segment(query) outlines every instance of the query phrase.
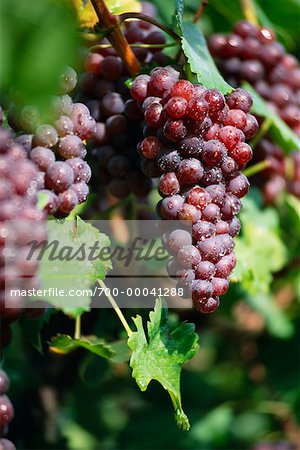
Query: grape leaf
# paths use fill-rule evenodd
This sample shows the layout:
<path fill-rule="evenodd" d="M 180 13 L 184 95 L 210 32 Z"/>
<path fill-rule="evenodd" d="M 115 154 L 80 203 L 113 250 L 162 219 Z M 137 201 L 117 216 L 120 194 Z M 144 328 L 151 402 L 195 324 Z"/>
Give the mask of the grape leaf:
<path fill-rule="evenodd" d="M 78 16 L 79 22 L 79 26 L 82 28 L 92 28 L 99 20 L 95 12 L 90 0 L 83 2 L 83 0 L 72 0 L 73 5 L 75 8 Z M 119 14 L 127 12 L 141 12 L 142 7 L 140 2 L 136 0 L 106 0 L 105 2 L 110 11 L 114 14 Z"/>
<path fill-rule="evenodd" d="M 183 25 L 182 49 L 188 61 L 192 72 L 196 74 L 197 80 L 207 88 L 215 88 L 220 90 L 224 94 L 230 93 L 233 89 L 223 78 L 219 72 L 208 50 L 206 42 L 204 37 L 197 25 L 190 22 L 184 22 Z"/>
<path fill-rule="evenodd" d="M 148 336 L 146 335 L 141 316 L 136 316 L 133 320 L 137 329 L 128 339 L 128 346 L 133 351 L 130 361 L 130 365 L 133 370 L 132 374 L 142 392 L 146 390 L 151 380 L 156 380 L 167 390 L 171 398 L 175 411 L 175 419 L 178 426 L 184 430 L 188 430 L 190 426 L 189 421 L 182 408 L 180 389 L 180 376 L 182 365 L 193 357 L 198 349 L 198 337 L 194 330 L 194 324 L 183 323 L 171 330 L 169 325 L 167 309 L 163 300 L 157 299 L 154 311 L 150 312 L 150 321 L 147 325 Z"/>
<path fill-rule="evenodd" d="M 60 222 L 55 220 L 47 221 L 47 227 L 48 235 L 47 239 L 48 245 L 47 249 L 43 249 L 43 253 L 37 253 L 41 258 L 39 269 L 39 276 L 43 293 L 43 300 L 60 309 L 75 316 L 80 315 L 85 311 L 89 310 L 92 292 L 91 285 L 99 278 L 104 278 L 107 272 L 111 267 L 111 261 L 98 258 L 94 260 L 88 257 L 89 249 L 97 242 L 100 248 L 111 246 L 109 238 L 91 225 L 77 217 L 77 227 L 75 232 L 75 222 L 71 221 Z M 81 259 L 82 253 L 78 254 L 78 258 L 73 255 L 81 248 L 85 248 L 85 254 Z M 55 251 L 53 250 L 56 242 L 58 243 Z M 80 291 L 80 295 L 76 295 L 76 290 Z M 69 257 L 71 251 L 73 257 Z M 64 294 L 60 295 L 60 289 Z"/>
<path fill-rule="evenodd" d="M 238 263 L 233 273 L 232 277 L 237 279 L 245 290 L 251 295 L 263 294 L 268 294 L 270 290 L 270 286 L 273 279 L 272 273 L 280 270 L 284 266 L 287 257 L 285 247 L 280 236 L 280 230 L 279 219 L 276 210 L 271 208 L 259 209 L 252 198 L 247 198 L 243 200 L 244 207 L 240 216 L 242 224 L 242 236 L 236 238 L 236 244 L 235 251 Z"/>
<path fill-rule="evenodd" d="M 176 0 L 175 13 L 173 17 L 173 26 L 176 31 L 179 35 L 182 35 L 183 26 L 183 22 L 182 20 L 183 16 L 184 4 L 184 0 Z"/>
<path fill-rule="evenodd" d="M 272 136 L 275 142 L 278 143 L 285 152 L 288 153 L 295 150 L 300 150 L 300 141 L 296 134 L 292 131 L 280 117 L 270 108 L 266 102 L 256 91 L 251 85 L 247 83 L 243 83 L 243 87 L 251 93 L 253 100 L 252 112 L 271 121 L 270 127 L 267 132 Z"/>
<path fill-rule="evenodd" d="M 95 336 L 91 336 L 85 337 L 83 336 L 79 339 L 75 339 L 68 335 L 59 334 L 51 339 L 50 344 L 50 350 L 55 353 L 66 354 L 80 347 L 84 348 L 89 351 L 98 355 L 99 356 L 109 359 L 115 356 L 116 353 L 109 344 L 106 343 L 103 339 L 99 339 Z"/>
<path fill-rule="evenodd" d="M 160 0 L 152 0 L 152 3 L 156 6 L 158 14 L 158 17 L 163 20 L 163 22 L 170 25 L 174 24 L 174 0 L 164 0 L 163 2 Z M 172 22 L 171 23 L 170 18 L 172 18 Z"/>

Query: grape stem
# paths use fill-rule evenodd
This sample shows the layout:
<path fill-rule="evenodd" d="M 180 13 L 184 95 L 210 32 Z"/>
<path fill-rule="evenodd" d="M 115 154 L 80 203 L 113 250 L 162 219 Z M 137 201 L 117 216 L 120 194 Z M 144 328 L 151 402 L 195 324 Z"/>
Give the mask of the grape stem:
<path fill-rule="evenodd" d="M 271 165 L 270 161 L 268 160 L 264 160 L 260 162 L 249 167 L 243 171 L 243 174 L 248 177 L 250 177 L 270 167 Z"/>
<path fill-rule="evenodd" d="M 201 18 L 205 10 L 209 0 L 202 0 L 202 1 L 199 7 L 194 16 L 192 21 L 195 23 Z"/>
<path fill-rule="evenodd" d="M 121 310 L 114 299 L 111 295 L 103 280 L 99 279 L 97 281 L 100 286 L 104 289 L 105 294 L 115 311 L 119 318 L 127 333 L 128 337 L 130 337 L 133 333 Z"/>
<path fill-rule="evenodd" d="M 80 339 L 81 335 L 81 315 L 80 315 L 76 317 L 75 322 L 75 326 L 74 339 Z"/>
<path fill-rule="evenodd" d="M 102 32 L 104 32 L 107 38 L 122 60 L 128 71 L 131 76 L 136 75 L 140 70 L 140 65 L 138 61 L 124 36 L 121 31 L 120 27 L 120 23 L 117 16 L 111 13 L 106 5 L 104 0 L 91 0 L 94 9 L 96 13 L 99 20 L 99 26 Z"/>
<path fill-rule="evenodd" d="M 137 44 L 130 44 L 130 47 L 133 48 L 146 48 L 144 49 L 159 48 L 157 49 L 164 48 L 173 47 L 177 45 L 176 43 L 155 44 L 139 44 L 135 43 Z M 93 52 L 97 52 L 99 50 L 103 49 L 112 48 L 112 45 L 110 44 L 98 44 L 89 48 L 89 51 Z"/>
<path fill-rule="evenodd" d="M 258 21 L 255 7 L 252 1 L 253 0 L 240 0 L 241 6 L 244 16 L 246 20 L 254 25 L 259 25 L 259 23 Z"/>
<path fill-rule="evenodd" d="M 127 12 L 129 13 L 124 13 L 118 16 L 119 20 L 119 24 L 128 19 L 137 19 L 150 23 L 158 28 L 159 28 L 171 37 L 177 42 L 180 44 L 181 40 L 180 36 L 176 33 L 169 27 L 165 25 L 153 18 L 144 14 L 140 13 L 132 12 Z"/>

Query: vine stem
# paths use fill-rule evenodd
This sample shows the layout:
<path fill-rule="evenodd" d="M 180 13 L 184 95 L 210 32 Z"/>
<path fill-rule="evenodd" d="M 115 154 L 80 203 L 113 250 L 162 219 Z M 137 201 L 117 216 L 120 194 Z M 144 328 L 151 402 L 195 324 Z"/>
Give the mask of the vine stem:
<path fill-rule="evenodd" d="M 75 326 L 74 339 L 80 339 L 81 335 L 81 315 L 80 315 L 76 317 L 75 322 Z"/>
<path fill-rule="evenodd" d="M 193 23 L 196 23 L 202 16 L 205 10 L 209 0 L 202 0 L 202 1 L 200 5 L 193 18 Z"/>
<path fill-rule="evenodd" d="M 101 31 L 105 32 L 107 38 L 122 60 L 128 71 L 131 76 L 136 75 L 140 70 L 140 65 L 138 61 L 124 36 L 121 31 L 120 26 L 119 18 L 111 13 L 106 5 L 104 0 L 91 0 L 94 9 L 96 13 L 99 20 L 99 24 L 101 28 Z"/>
<path fill-rule="evenodd" d="M 177 42 L 180 44 L 181 40 L 180 36 L 175 33 L 172 29 L 153 18 L 144 14 L 140 13 L 132 12 L 127 12 L 129 13 L 124 13 L 118 16 L 119 20 L 119 24 L 128 19 L 137 19 L 150 23 L 155 26 L 159 28 L 171 37 Z"/>
<path fill-rule="evenodd" d="M 243 171 L 243 174 L 248 177 L 250 177 L 270 167 L 270 165 L 271 165 L 269 160 L 264 160 L 260 162 L 249 167 Z"/>
<path fill-rule="evenodd" d="M 128 337 L 130 337 L 133 333 L 121 310 L 118 305 L 114 299 L 111 295 L 104 282 L 100 279 L 96 280 L 100 286 L 104 289 L 104 292 L 119 318 L 127 333 Z"/>
<path fill-rule="evenodd" d="M 254 25 L 259 25 L 259 23 L 257 17 L 256 10 L 252 1 L 253 0 L 240 0 L 242 11 L 243 9 L 243 13 L 246 20 Z"/>
<path fill-rule="evenodd" d="M 137 44 L 130 44 L 130 47 L 133 48 L 143 48 L 147 49 L 156 48 L 160 49 L 161 48 L 165 48 L 172 47 L 176 46 L 176 43 L 155 44 L 139 44 L 135 43 Z M 97 52 L 99 50 L 103 49 L 112 48 L 112 45 L 110 44 L 97 44 L 95 45 L 90 47 L 89 50 L 89 51 L 93 52 Z"/>
<path fill-rule="evenodd" d="M 251 139 L 250 146 L 253 148 L 257 147 L 256 146 L 268 131 L 272 123 L 272 121 L 269 117 L 268 119 L 265 119 L 261 125 L 258 132 L 252 140 Z"/>

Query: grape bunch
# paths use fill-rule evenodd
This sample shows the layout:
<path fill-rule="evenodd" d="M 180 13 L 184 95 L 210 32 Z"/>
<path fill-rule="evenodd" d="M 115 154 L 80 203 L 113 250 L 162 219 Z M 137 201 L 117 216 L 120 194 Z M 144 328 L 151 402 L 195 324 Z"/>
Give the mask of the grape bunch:
<path fill-rule="evenodd" d="M 28 259 L 29 242 L 33 240 L 40 242 L 47 238 L 44 220 L 47 215 L 37 207 L 38 171 L 34 163 L 28 159 L 27 154 L 23 147 L 15 141 L 8 130 L 0 128 L 0 301 L 1 323 L 1 347 L 7 346 L 11 338 L 11 323 L 20 317 L 24 310 L 24 299 L 10 290 L 18 289 L 23 290 L 31 289 L 38 286 L 36 275 L 38 263 L 34 258 Z"/>
<path fill-rule="evenodd" d="M 155 68 L 150 75 L 140 75 L 132 83 L 131 94 L 143 112 L 145 121 L 144 138 L 138 145 L 138 150 L 143 159 L 142 166 L 145 174 L 150 177 L 159 177 L 158 190 L 163 199 L 157 205 L 158 214 L 165 220 L 192 221 L 192 235 L 184 228 L 173 231 L 163 239 L 166 247 L 174 257 L 170 262 L 168 269 L 169 274 L 178 279 L 178 286 L 183 288 L 185 296 L 192 296 L 195 308 L 202 312 L 213 312 L 219 305 L 219 296 L 225 294 L 229 286 L 229 277 L 236 263 L 233 251 L 234 245 L 233 239 L 240 231 L 240 223 L 237 216 L 242 207 L 240 199 L 247 194 L 250 184 L 241 171 L 252 157 L 252 148 L 244 141 L 254 136 L 258 128 L 257 120 L 249 112 L 252 105 L 252 98 L 244 89 L 238 89 L 225 97 L 217 89 L 206 89 L 201 85 L 193 85 L 189 81 L 179 78 L 179 73 L 173 67 Z"/>
<path fill-rule="evenodd" d="M 119 199 L 127 197 L 131 193 L 142 198 L 149 194 L 152 184 L 150 180 L 143 175 L 140 168 L 140 161 L 136 153 L 136 146 L 142 136 L 141 120 L 144 116 L 130 97 L 130 93 L 125 83 L 129 76 L 122 61 L 113 48 L 105 48 L 96 53 L 90 53 L 87 57 L 85 63 L 86 72 L 82 76 L 80 83 L 81 99 L 89 108 L 93 117 L 96 121 L 96 131 L 91 142 L 91 151 L 97 162 L 94 184 L 98 186 L 106 187 L 110 194 Z M 124 35 L 130 44 L 165 44 L 165 36 L 150 24 L 139 20 L 125 22 Z M 132 48 L 140 63 L 150 63 L 164 60 L 165 56 L 158 49 Z M 143 3 L 143 11 L 152 17 L 156 12 L 152 4 Z M 102 44 L 108 42 L 103 39 Z"/>
<path fill-rule="evenodd" d="M 75 103 L 67 93 L 75 88 L 77 81 L 76 71 L 68 67 L 61 77 L 60 89 L 61 95 L 53 98 L 49 123 L 43 124 L 35 107 L 25 106 L 19 111 L 13 108 L 9 111 L 8 118 L 10 124 L 15 131 L 26 131 L 17 138 L 17 142 L 24 146 L 28 153 L 29 158 L 35 163 L 39 170 L 38 175 L 38 190 L 47 195 L 48 199 L 45 209 L 47 213 L 57 217 L 65 217 L 79 204 L 85 201 L 89 192 L 88 182 L 91 176 L 91 170 L 85 159 L 87 151 L 83 141 L 91 137 L 95 131 L 96 125 L 87 106 L 81 103 Z"/>
<path fill-rule="evenodd" d="M 212 54 L 216 59 L 220 69 L 230 84 L 236 87 L 244 80 L 250 83 L 294 132 L 300 136 L 300 69 L 299 64 L 295 57 L 287 53 L 282 45 L 276 41 L 276 37 L 273 31 L 264 27 L 258 27 L 246 21 L 241 21 L 235 25 L 231 34 L 227 35 L 217 34 L 212 36 L 209 41 L 209 47 Z M 255 150 L 254 163 L 265 160 L 269 161 L 269 167 L 261 173 L 257 181 L 260 185 L 262 176 L 264 180 L 262 188 L 266 203 L 273 203 L 281 191 L 286 188 L 300 199 L 299 154 L 295 153 L 289 157 L 285 156 L 283 150 L 274 143 L 270 137 L 261 140 Z"/>
<path fill-rule="evenodd" d="M 12 404 L 10 400 L 6 394 L 10 386 L 10 382 L 8 377 L 6 373 L 0 368 L 0 450 L 16 450 L 14 444 L 10 441 L 2 437 L 7 434 L 8 426 L 14 417 L 14 409 Z"/>

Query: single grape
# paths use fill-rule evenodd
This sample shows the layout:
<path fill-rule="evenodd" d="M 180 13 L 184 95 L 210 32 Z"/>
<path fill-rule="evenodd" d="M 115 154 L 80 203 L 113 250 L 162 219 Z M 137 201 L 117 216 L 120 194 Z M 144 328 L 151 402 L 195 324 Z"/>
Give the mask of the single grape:
<path fill-rule="evenodd" d="M 86 155 L 87 152 L 85 147 L 82 141 L 78 136 L 74 135 L 68 135 L 60 139 L 58 147 L 58 151 L 61 156 L 65 159 L 74 158 L 79 158 L 83 159 Z"/>
<path fill-rule="evenodd" d="M 61 213 L 68 214 L 73 210 L 78 203 L 78 198 L 75 191 L 71 188 L 69 188 L 63 192 L 58 195 L 58 209 Z"/>
<path fill-rule="evenodd" d="M 74 181 L 77 182 L 85 182 L 85 183 L 89 182 L 89 181 L 91 177 L 91 169 L 87 163 L 83 160 L 80 158 L 71 158 L 66 161 L 67 164 L 73 169 L 74 175 Z"/>
<path fill-rule="evenodd" d="M 173 254 L 177 254 L 180 249 L 184 246 L 193 244 L 192 243 L 192 239 L 191 235 L 188 231 L 181 229 L 172 230 L 167 239 L 167 248 L 173 252 Z"/>
<path fill-rule="evenodd" d="M 38 147 L 33 148 L 30 153 L 30 159 L 38 166 L 40 170 L 45 172 L 51 164 L 52 165 L 55 161 L 55 154 L 49 148 L 37 146 Z"/>
<path fill-rule="evenodd" d="M 194 158 L 189 158 L 182 161 L 181 161 L 179 165 L 177 174 L 179 181 L 182 186 L 184 185 L 188 185 L 194 183 L 198 183 L 201 179 L 203 175 L 204 171 L 203 172 L 203 167 L 200 161 Z"/>
<path fill-rule="evenodd" d="M 66 67 L 60 77 L 59 90 L 61 94 L 66 94 L 74 89 L 77 83 L 77 75 L 75 71 L 75 70 L 70 67 Z"/>
<path fill-rule="evenodd" d="M 160 178 L 159 183 L 158 190 L 162 197 L 166 197 L 169 196 L 174 195 L 180 192 L 180 185 L 175 173 L 173 172 L 169 172 L 165 174 Z"/>
<path fill-rule="evenodd" d="M 1 395 L 0 398 L 0 428 L 2 429 L 6 427 L 12 420 L 14 416 L 14 409 L 9 399 L 6 395 Z"/>
<path fill-rule="evenodd" d="M 45 125 L 41 125 L 37 128 L 33 139 L 36 146 L 49 147 L 53 147 L 58 141 L 58 135 L 56 130 L 53 126 L 46 124 Z"/>
<path fill-rule="evenodd" d="M 213 276 L 214 276 L 216 271 L 215 266 L 214 264 L 208 261 L 201 261 L 197 266 L 195 269 L 195 271 L 196 279 L 207 280 L 211 280 Z"/>
<path fill-rule="evenodd" d="M 74 173 L 71 167 L 67 163 L 58 161 L 51 165 L 48 169 L 46 173 L 45 182 L 47 187 L 53 190 L 58 193 L 65 191 L 74 181 Z"/>

